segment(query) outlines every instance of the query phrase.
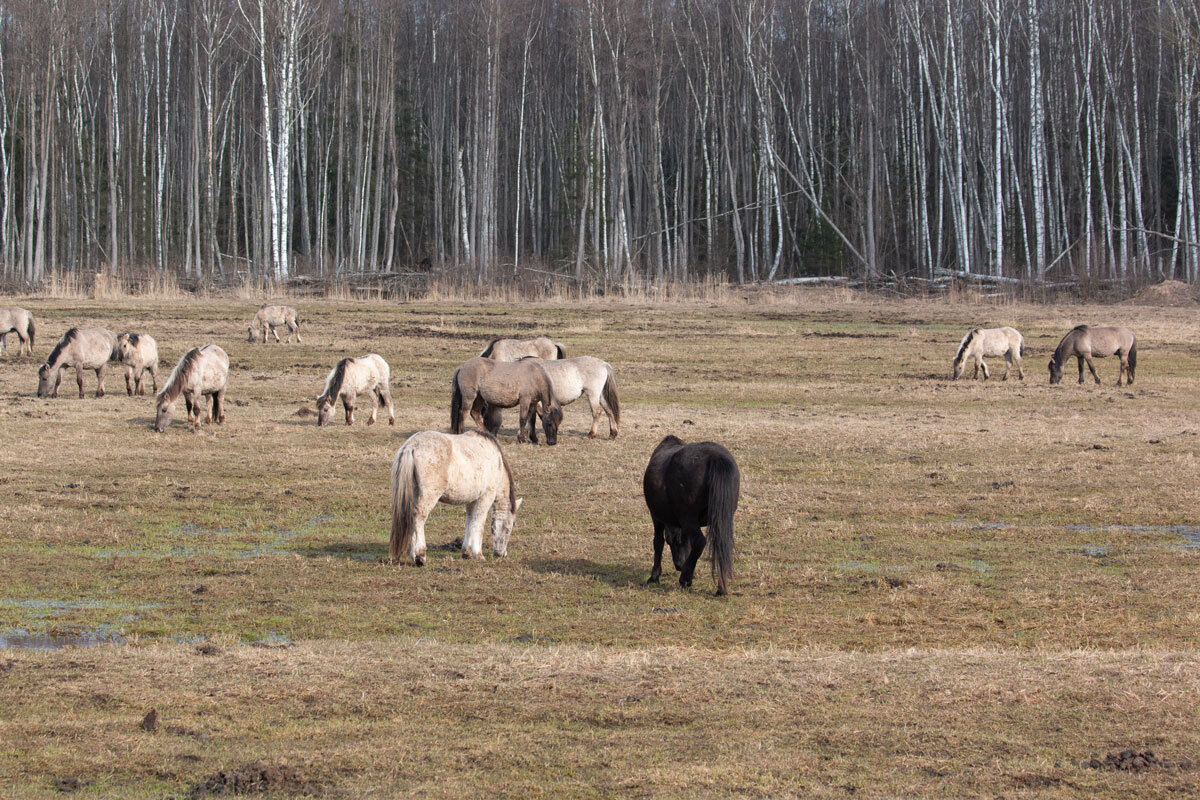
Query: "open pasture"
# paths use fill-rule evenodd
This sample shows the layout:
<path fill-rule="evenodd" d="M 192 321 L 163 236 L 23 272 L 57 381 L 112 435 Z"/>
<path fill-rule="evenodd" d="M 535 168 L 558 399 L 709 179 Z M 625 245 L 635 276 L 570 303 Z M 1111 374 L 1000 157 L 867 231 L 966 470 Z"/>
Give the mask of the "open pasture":
<path fill-rule="evenodd" d="M 21 298 L 39 325 L 34 358 L 0 360 L 0 644 L 73 635 L 116 643 L 85 649 L 0 649 L 0 797 L 163 797 L 206 796 L 205 777 L 256 761 L 296 768 L 271 784 L 277 795 L 404 797 L 1177 797 L 1200 793 L 1200 767 L 1124 772 L 1086 768 L 1079 761 L 1127 747 L 1200 762 L 1200 469 L 1200 329 L 1193 310 L 1124 306 L 981 306 L 873 300 L 819 292 L 780 304 L 526 306 L 299 301 L 304 343 L 247 343 L 246 326 L 259 304 L 232 300 L 87 302 Z M 557 447 L 517 445 L 511 409 L 499 436 L 524 500 L 505 560 L 463 561 L 453 540 L 462 535 L 463 509 L 440 506 L 428 521 L 429 564 L 422 568 L 386 565 L 391 457 L 412 431 L 449 428 L 450 374 L 494 335 L 540 333 L 614 365 L 621 392 L 621 437 L 589 439 L 586 399 L 566 407 Z M 230 353 L 225 425 L 153 433 L 153 397 L 126 397 L 117 364 L 107 368 L 108 395 L 83 398 L 37 399 L 36 369 L 58 336 L 77 323 L 153 334 L 167 373 L 187 347 L 214 341 Z M 652 531 L 640 486 L 648 455 L 666 433 L 727 445 L 742 469 L 731 596 L 717 599 L 705 560 L 690 591 L 680 591 L 668 555 L 661 585 L 648 588 Z M 397 426 L 366 426 L 363 396 L 356 426 L 316 427 L 314 401 L 336 359 L 374 351 L 390 362 Z M 1105 385 L 1048 384 L 1047 360 L 1062 334 L 1080 323 L 1127 325 L 1138 334 L 1137 383 L 1117 389 L 1115 358 L 1095 362 Z M 1004 360 L 991 358 L 992 381 L 948 380 L 961 336 L 975 325 L 1013 325 L 1026 336 L 1025 381 L 999 381 Z M 138 726 L 153 707 L 158 726 Z"/>

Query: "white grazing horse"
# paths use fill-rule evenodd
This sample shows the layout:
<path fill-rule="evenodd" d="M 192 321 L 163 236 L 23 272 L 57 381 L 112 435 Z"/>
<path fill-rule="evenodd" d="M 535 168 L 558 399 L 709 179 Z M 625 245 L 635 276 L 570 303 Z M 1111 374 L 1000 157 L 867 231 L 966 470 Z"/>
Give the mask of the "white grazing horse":
<path fill-rule="evenodd" d="M 1002 380 L 1007 380 L 1010 368 L 1014 361 L 1018 370 L 1018 378 L 1024 379 L 1022 360 L 1024 354 L 1023 337 L 1016 329 L 1007 327 L 984 329 L 977 328 L 968 332 L 963 338 L 952 364 L 953 379 L 957 380 L 964 370 L 967 361 L 971 359 L 974 363 L 973 378 L 977 378 L 982 367 L 985 381 L 991 376 L 983 357 L 1004 356 L 1006 366 Z"/>
<path fill-rule="evenodd" d="M 226 391 L 229 361 L 226 352 L 216 344 L 209 344 L 190 349 L 183 355 L 156 399 L 157 408 L 155 430 L 162 433 L 169 425 L 176 400 L 183 395 L 189 420 L 198 430 L 201 425 L 201 411 L 206 410 L 205 424 L 214 421 L 219 424 L 224 422 L 223 400 Z M 205 409 L 205 396 L 211 397 L 211 411 Z"/>
<path fill-rule="evenodd" d="M 7 335 L 11 332 L 16 333 L 18 340 L 18 358 L 27 347 L 28 355 L 32 356 L 32 351 L 36 330 L 35 322 L 31 313 L 23 308 L 15 307 L 0 308 L 0 350 L 7 356 Z"/>
<path fill-rule="evenodd" d="M 543 336 L 532 339 L 524 340 L 502 338 L 498 337 L 491 339 L 485 349 L 480 353 L 480 357 L 491 358 L 497 361 L 509 362 L 516 361 L 524 357 L 532 356 L 548 360 L 565 358 L 565 349 L 562 344 L 553 341 L 547 337 Z"/>
<path fill-rule="evenodd" d="M 372 400 L 372 408 L 367 424 L 371 426 L 376 420 L 377 410 L 380 404 L 386 405 L 389 416 L 389 425 L 395 425 L 395 420 L 390 391 L 390 367 L 382 357 L 374 353 L 355 358 L 346 357 L 340 360 L 328 375 L 324 391 L 316 399 L 318 413 L 317 426 L 323 426 L 329 422 L 337 402 L 341 401 L 345 411 L 346 425 L 353 425 L 354 420 L 355 398 L 359 393 L 368 392 Z"/>
<path fill-rule="evenodd" d="M 550 379 L 552 392 L 556 400 L 563 406 L 570 404 L 586 393 L 592 413 L 592 425 L 587 437 L 596 438 L 601 410 L 607 415 L 609 426 L 609 438 L 614 440 L 618 436 L 620 424 L 620 410 L 615 375 L 611 365 L 603 360 L 588 355 L 564 359 L 542 360 L 529 357 L 520 360 L 538 360 Z"/>
<path fill-rule="evenodd" d="M 493 556 L 506 557 L 508 542 L 523 498 L 516 498 L 512 473 L 496 439 L 488 433 L 473 430 L 462 434 L 446 434 L 436 431 L 421 431 L 408 438 L 395 456 L 392 469 L 392 521 L 389 558 L 396 563 L 406 554 L 417 567 L 426 564 L 425 521 L 437 502 L 466 506 L 466 527 L 461 550 L 464 558 L 482 559 L 482 530 L 490 510 Z"/>
<path fill-rule="evenodd" d="M 289 306 L 264 304 L 255 315 L 248 329 L 249 336 L 248 340 L 253 343 L 256 339 L 256 334 L 261 334 L 261 342 L 266 343 L 269 335 L 274 335 L 276 342 L 281 342 L 276 328 L 286 326 L 288 330 L 287 342 L 290 343 L 294 332 L 297 343 L 301 343 L 298 315 L 296 310 Z"/>
<path fill-rule="evenodd" d="M 70 367 L 75 368 L 80 398 L 84 397 L 83 384 L 83 371 L 87 369 L 96 371 L 98 383 L 96 394 L 98 398 L 104 396 L 103 369 L 108 362 L 116 359 L 116 334 L 105 328 L 71 328 L 60 339 L 38 371 L 39 380 L 38 397 L 57 397 L 63 372 Z"/>

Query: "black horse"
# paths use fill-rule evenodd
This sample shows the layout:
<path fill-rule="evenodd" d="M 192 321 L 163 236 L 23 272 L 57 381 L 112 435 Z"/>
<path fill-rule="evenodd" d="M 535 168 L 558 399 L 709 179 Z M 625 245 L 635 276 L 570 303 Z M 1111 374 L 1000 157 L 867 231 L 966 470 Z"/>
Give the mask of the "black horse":
<path fill-rule="evenodd" d="M 706 525 L 718 595 L 726 595 L 732 575 L 733 517 L 739 498 L 740 473 L 733 457 L 723 446 L 712 442 L 686 444 L 674 435 L 668 435 L 659 444 L 650 458 L 643 480 L 644 495 L 654 524 L 654 562 L 648 583 L 657 583 L 660 577 L 664 541 L 670 545 L 673 562 L 680 573 L 680 587 L 689 588 L 692 582 L 694 570 L 707 541 L 700 528 Z"/>

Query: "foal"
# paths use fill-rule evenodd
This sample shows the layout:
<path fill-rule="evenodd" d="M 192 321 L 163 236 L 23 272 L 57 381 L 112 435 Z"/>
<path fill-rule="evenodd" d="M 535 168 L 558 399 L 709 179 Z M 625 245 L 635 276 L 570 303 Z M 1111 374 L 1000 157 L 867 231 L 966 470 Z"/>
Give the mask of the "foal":
<path fill-rule="evenodd" d="M 155 338 L 145 334 L 123 332 L 117 336 L 117 361 L 123 364 L 127 393 L 131 396 L 135 394 L 144 395 L 144 374 L 148 371 L 152 377 L 153 393 L 158 393 L 157 378 L 159 360 Z"/>

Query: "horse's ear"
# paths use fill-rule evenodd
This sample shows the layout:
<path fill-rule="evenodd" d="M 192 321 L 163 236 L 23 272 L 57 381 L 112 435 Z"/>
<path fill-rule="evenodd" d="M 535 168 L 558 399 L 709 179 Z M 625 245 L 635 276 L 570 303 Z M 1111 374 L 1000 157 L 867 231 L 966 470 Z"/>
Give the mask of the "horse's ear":
<path fill-rule="evenodd" d="M 514 515 L 518 511 L 521 506 L 523 502 L 523 497 L 521 497 L 516 499 L 513 511 Z"/>

